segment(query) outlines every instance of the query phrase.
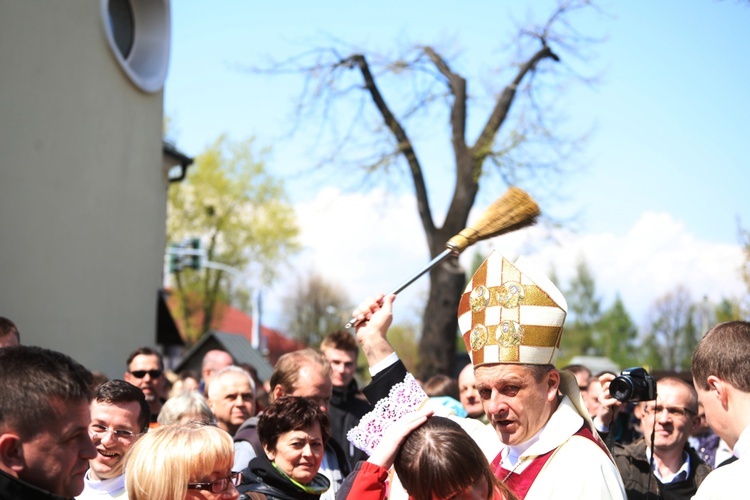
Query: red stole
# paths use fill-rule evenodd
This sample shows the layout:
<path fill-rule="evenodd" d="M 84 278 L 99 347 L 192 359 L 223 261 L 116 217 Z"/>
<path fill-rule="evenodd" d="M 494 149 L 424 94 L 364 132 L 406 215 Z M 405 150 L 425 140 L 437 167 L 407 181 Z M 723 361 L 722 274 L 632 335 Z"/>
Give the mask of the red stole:
<path fill-rule="evenodd" d="M 556 448 L 544 454 L 537 456 L 521 473 L 513 473 L 500 466 L 502 453 L 498 454 L 491 464 L 491 468 L 496 477 L 505 483 L 509 488 L 520 500 L 524 499 L 528 491 L 539 473 L 549 459 L 557 449 Z M 592 434 L 591 430 L 584 424 L 575 434 L 586 438 L 594 442 L 607 454 L 607 449 L 603 442 Z"/>

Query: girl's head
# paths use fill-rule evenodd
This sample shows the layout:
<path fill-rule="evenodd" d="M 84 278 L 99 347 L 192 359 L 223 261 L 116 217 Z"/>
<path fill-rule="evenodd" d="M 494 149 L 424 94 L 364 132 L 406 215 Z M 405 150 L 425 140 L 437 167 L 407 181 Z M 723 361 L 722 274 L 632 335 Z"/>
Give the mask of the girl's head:
<path fill-rule="evenodd" d="M 126 487 L 131 500 L 151 499 L 178 500 L 193 498 L 236 499 L 239 494 L 230 480 L 223 491 L 212 491 L 219 488 L 210 484 L 216 482 L 221 485 L 224 479 L 231 478 L 234 452 L 232 438 L 224 431 L 216 427 L 203 425 L 198 423 L 167 425 L 151 430 L 134 444 L 130 451 L 126 467 Z M 197 482 L 203 484 L 196 487 Z"/>
<path fill-rule="evenodd" d="M 396 457 L 394 467 L 403 486 L 414 500 L 433 500 L 437 498 L 447 498 L 464 493 L 471 493 L 468 498 L 494 499 L 498 491 L 507 490 L 495 477 L 486 458 L 474 440 L 456 423 L 448 418 L 434 416 L 427 419 L 426 423 L 413 431 L 406 439 Z"/>

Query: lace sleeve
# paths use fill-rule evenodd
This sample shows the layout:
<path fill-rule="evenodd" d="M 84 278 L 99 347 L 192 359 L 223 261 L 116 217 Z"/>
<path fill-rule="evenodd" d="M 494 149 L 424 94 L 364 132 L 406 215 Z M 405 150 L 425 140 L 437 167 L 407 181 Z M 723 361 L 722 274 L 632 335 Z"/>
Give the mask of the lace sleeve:
<path fill-rule="evenodd" d="M 358 425 L 351 429 L 347 434 L 347 438 L 354 446 L 370 455 L 378 445 L 386 429 L 403 416 L 416 410 L 428 397 L 418 383 L 411 374 L 407 373 L 405 379 L 391 388 L 387 397 L 378 401 L 373 410 L 362 417 Z"/>

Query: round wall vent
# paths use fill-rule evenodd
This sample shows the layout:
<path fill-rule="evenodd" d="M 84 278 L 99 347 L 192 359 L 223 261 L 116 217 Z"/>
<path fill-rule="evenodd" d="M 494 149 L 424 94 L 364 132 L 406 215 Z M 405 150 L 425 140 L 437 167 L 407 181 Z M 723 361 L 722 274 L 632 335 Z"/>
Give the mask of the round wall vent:
<path fill-rule="evenodd" d="M 108 44 L 120 66 L 137 87 L 146 92 L 156 92 L 163 88 L 167 73 L 170 48 L 170 21 L 169 0 L 101 0 L 101 16 Z"/>

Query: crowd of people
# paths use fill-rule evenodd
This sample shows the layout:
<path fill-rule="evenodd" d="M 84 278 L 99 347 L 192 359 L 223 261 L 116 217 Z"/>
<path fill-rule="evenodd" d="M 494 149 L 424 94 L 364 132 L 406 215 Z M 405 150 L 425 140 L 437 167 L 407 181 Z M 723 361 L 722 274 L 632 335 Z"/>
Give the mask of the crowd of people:
<path fill-rule="evenodd" d="M 443 374 L 421 382 L 408 371 L 387 339 L 395 296 L 376 296 L 356 308 L 357 332 L 337 331 L 328 335 L 317 349 L 307 348 L 282 355 L 268 380 L 259 380 L 252 367 L 237 365 L 231 353 L 215 349 L 204 354 L 201 370 L 168 376 L 159 350 L 141 346 L 125 357 L 122 379 L 98 378 L 68 355 L 41 347 L 24 345 L 17 325 L 0 316 L 0 499 L 269 499 L 273 500 L 396 499 L 433 500 L 466 499 L 502 500 L 567 498 L 596 499 L 704 499 L 737 498 L 750 464 L 750 322 L 738 321 L 717 324 L 707 332 L 694 353 L 691 377 L 669 376 L 655 380 L 653 396 L 622 401 L 609 393 L 617 372 L 595 373 L 580 365 L 555 368 L 567 307 L 563 294 L 544 276 L 521 259 L 513 264 L 494 252 L 474 274 L 459 302 L 459 327 L 471 360 L 454 378 Z M 369 367 L 370 383 L 361 390 L 355 378 L 360 349 Z"/>

